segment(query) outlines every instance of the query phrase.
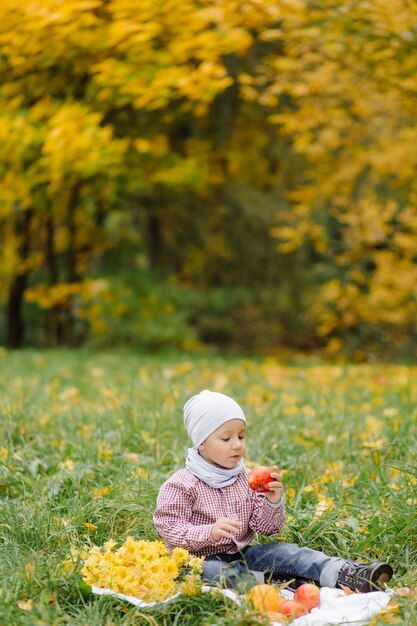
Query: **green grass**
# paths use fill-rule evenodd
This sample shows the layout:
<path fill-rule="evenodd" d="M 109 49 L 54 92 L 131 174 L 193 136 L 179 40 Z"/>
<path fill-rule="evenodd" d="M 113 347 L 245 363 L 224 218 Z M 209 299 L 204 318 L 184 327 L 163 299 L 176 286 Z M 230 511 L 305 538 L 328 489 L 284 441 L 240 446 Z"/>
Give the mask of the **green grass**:
<path fill-rule="evenodd" d="M 333 366 L 307 362 L 289 365 L 270 360 L 175 355 L 152 357 L 125 352 L 107 353 L 57 351 L 1 352 L 0 364 L 0 624 L 27 625 L 196 625 L 243 626 L 255 623 L 253 616 L 221 597 L 206 594 L 143 611 L 112 598 L 84 597 L 77 588 L 78 573 L 64 570 L 72 547 L 79 548 L 89 542 L 100 545 L 111 537 L 121 541 L 129 534 L 141 539 L 157 539 L 151 519 L 159 485 L 174 471 L 182 467 L 188 442 L 182 424 L 182 405 L 190 395 L 206 388 L 224 391 L 242 404 L 248 419 L 248 463 L 278 464 L 283 471 L 288 503 L 288 520 L 281 538 L 346 557 L 364 560 L 379 558 L 391 561 L 395 571 L 392 587 L 417 587 L 417 368 L 412 366 L 378 365 Z M 417 624 L 416 600 L 399 597 L 398 624 Z M 381 616 L 373 624 L 384 623 Z"/>

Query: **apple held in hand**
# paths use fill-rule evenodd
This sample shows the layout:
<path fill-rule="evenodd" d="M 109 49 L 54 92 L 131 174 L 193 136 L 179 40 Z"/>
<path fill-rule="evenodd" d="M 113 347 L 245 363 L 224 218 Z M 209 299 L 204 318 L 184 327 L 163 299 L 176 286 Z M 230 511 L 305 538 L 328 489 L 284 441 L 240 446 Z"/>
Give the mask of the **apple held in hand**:
<path fill-rule="evenodd" d="M 318 606 L 320 602 L 320 589 L 316 584 L 306 583 L 299 586 L 295 591 L 294 596 L 294 600 L 300 603 L 307 608 L 308 612 L 309 611 Z"/>
<path fill-rule="evenodd" d="M 248 477 L 249 487 L 255 491 L 265 493 L 269 491 L 268 484 L 274 480 L 271 475 L 271 468 L 264 466 L 258 466 L 252 469 Z"/>

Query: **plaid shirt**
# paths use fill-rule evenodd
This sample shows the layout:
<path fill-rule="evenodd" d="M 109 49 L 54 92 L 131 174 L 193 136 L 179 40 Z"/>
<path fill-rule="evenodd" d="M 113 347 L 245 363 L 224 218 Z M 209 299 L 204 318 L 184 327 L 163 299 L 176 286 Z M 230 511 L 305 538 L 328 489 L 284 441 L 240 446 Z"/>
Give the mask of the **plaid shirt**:
<path fill-rule="evenodd" d="M 177 471 L 161 486 L 157 501 L 157 506 L 154 516 L 154 523 L 158 533 L 170 550 L 176 547 L 183 547 L 193 554 L 200 556 L 207 556 L 219 553 L 233 554 L 250 544 L 255 532 L 268 536 L 278 533 L 282 528 L 284 520 L 284 511 L 283 500 L 277 505 L 270 504 L 263 494 L 252 491 L 249 487 L 247 479 L 250 469 L 244 468 L 233 484 L 223 488 L 212 488 L 185 469 Z M 217 541 L 212 538 L 211 531 L 214 523 L 220 518 L 236 518 L 242 523 L 239 531 Z"/>

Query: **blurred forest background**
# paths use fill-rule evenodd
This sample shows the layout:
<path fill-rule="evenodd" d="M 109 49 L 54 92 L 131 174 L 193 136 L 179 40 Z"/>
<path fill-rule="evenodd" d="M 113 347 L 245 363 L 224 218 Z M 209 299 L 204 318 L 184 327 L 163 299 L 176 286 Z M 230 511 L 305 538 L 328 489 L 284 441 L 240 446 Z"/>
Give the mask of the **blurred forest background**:
<path fill-rule="evenodd" d="M 371 354 L 402 358 L 417 356 L 417 1 L 411 0 L 1 0 L 0 11 L 0 343 L 9 347 L 70 345 L 164 347 L 193 350 L 207 344 L 251 352 L 272 352 L 283 347 L 362 359 Z"/>

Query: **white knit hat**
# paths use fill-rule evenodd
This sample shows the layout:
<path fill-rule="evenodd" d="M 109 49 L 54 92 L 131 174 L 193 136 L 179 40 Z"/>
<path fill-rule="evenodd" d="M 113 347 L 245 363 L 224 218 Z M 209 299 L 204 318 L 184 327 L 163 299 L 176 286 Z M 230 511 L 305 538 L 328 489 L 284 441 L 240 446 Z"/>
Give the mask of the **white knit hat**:
<path fill-rule="evenodd" d="M 190 398 L 184 406 L 184 424 L 188 434 L 196 449 L 211 434 L 224 423 L 233 419 L 242 419 L 246 424 L 246 418 L 241 408 L 236 401 L 228 396 L 221 393 L 205 390 L 200 393 Z"/>

